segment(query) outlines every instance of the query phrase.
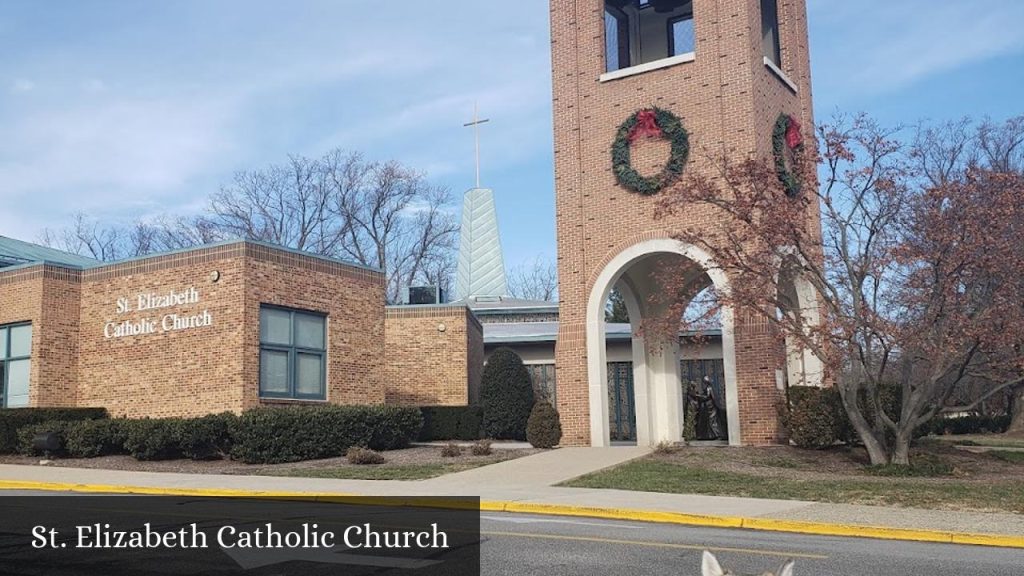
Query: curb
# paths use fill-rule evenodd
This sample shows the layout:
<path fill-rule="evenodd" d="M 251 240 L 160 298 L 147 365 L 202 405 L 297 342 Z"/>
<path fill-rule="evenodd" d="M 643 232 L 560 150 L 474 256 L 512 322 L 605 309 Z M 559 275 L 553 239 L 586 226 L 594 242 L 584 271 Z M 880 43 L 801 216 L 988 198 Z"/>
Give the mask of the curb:
<path fill-rule="evenodd" d="M 1016 536 L 898 528 L 757 518 L 704 515 L 635 509 L 594 507 L 481 500 L 479 510 L 485 511 L 596 518 L 721 528 L 728 528 L 828 536 L 855 537 L 889 540 L 955 544 L 1024 549 L 1024 536 Z M 300 492 L 198 488 L 174 488 L 0 480 L 0 490 L 60 491 L 64 492 L 178 496 L 229 497 L 255 497 L 335 503 L 357 502 L 364 505 L 383 504 L 428 507 L 449 507 L 450 501 L 429 497 L 409 497 L 403 498 L 362 496 L 352 493 L 317 494 Z"/>

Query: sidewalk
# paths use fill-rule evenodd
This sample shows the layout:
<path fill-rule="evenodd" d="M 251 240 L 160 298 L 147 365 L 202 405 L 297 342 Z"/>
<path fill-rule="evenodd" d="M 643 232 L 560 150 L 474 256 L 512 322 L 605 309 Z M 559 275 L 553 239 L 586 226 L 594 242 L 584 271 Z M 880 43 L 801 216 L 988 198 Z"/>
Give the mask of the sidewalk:
<path fill-rule="evenodd" d="M 856 527 L 875 527 L 874 532 L 862 531 L 866 536 L 915 540 L 950 541 L 937 535 L 957 533 L 1005 536 L 1002 545 L 1024 547 L 1024 515 L 930 510 L 712 496 L 668 494 L 614 490 L 554 487 L 557 483 L 642 456 L 648 449 L 615 447 L 611 448 L 565 448 L 422 481 L 376 481 L 114 471 L 61 467 L 0 465 L 0 488 L 31 488 L 31 483 L 73 484 L 87 490 L 89 486 L 174 490 L 223 490 L 253 493 L 279 493 L 394 496 L 476 495 L 493 507 L 515 511 L 663 521 L 852 536 L 862 532 Z M 886 528 L 905 531 L 886 536 Z M 985 541 L 976 537 L 972 542 L 979 543 Z"/>

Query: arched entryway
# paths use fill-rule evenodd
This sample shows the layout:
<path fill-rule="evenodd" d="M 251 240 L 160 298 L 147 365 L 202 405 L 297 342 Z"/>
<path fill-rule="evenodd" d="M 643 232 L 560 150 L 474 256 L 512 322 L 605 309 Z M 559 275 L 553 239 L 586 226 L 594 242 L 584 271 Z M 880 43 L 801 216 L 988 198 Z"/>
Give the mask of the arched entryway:
<path fill-rule="evenodd" d="M 591 445 L 610 446 L 609 386 L 604 307 L 612 288 L 618 290 L 628 311 L 632 334 L 633 397 L 637 444 L 653 446 L 661 442 L 677 442 L 683 438 L 684 397 L 681 383 L 679 342 L 675 338 L 655 344 L 647 342 L 639 330 L 642 319 L 671 313 L 654 296 L 664 289 L 660 284 L 657 271 L 668 266 L 680 271 L 679 281 L 694 294 L 710 284 L 720 293 L 726 293 L 729 287 L 727 279 L 708 254 L 699 248 L 671 239 L 655 239 L 638 243 L 620 252 L 599 273 L 592 287 L 588 300 L 586 334 L 588 387 Z M 732 309 L 725 307 L 721 310 L 722 346 L 729 443 L 739 446 L 741 437 L 736 378 L 735 346 Z"/>

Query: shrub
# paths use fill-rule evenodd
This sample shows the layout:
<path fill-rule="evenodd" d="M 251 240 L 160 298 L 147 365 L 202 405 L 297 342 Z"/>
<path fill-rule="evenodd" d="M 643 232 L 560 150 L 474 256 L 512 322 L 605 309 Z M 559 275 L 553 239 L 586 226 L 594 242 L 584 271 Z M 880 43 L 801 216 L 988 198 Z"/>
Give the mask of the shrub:
<path fill-rule="evenodd" d="M 788 389 L 788 402 L 780 406 L 781 423 L 788 433 L 791 440 L 796 446 L 803 448 L 820 449 L 832 446 L 841 438 L 841 423 L 837 421 L 835 399 L 839 394 L 831 388 L 801 387 L 793 386 Z"/>
<path fill-rule="evenodd" d="M 458 444 L 452 443 L 448 443 L 442 447 L 440 452 L 441 456 L 447 458 L 452 457 L 456 457 L 461 456 L 462 452 L 462 448 Z"/>
<path fill-rule="evenodd" d="M 321 405 L 311 406 L 262 407 L 245 411 L 238 419 L 232 452 L 233 457 L 248 463 L 279 463 L 341 456 L 352 446 L 383 450 L 403 447 L 418 435 L 422 426 L 422 416 L 419 409 L 388 406 L 350 406 Z"/>
<path fill-rule="evenodd" d="M 667 441 L 660 441 L 654 448 L 653 453 L 660 455 L 670 455 L 678 452 L 679 448 L 675 443 Z"/>
<path fill-rule="evenodd" d="M 480 406 L 429 406 L 421 407 L 423 419 L 423 427 L 417 439 L 424 442 L 443 440 L 476 440 L 481 438 L 481 431 L 482 411 Z"/>
<path fill-rule="evenodd" d="M 527 429 L 527 438 L 531 445 L 537 448 L 553 448 L 561 441 L 562 433 L 559 416 L 556 409 L 546 402 L 542 401 L 535 404 L 528 420 Z"/>
<path fill-rule="evenodd" d="M 90 458 L 118 454 L 125 454 L 126 427 L 128 420 L 122 419 L 100 419 L 98 420 L 86 420 L 75 422 L 67 429 L 66 448 L 68 455 L 77 458 Z"/>
<path fill-rule="evenodd" d="M 182 454 L 181 445 L 181 438 L 185 420 L 178 418 L 162 418 L 160 419 L 143 419 L 126 421 L 125 448 L 129 454 L 138 460 L 163 460 L 180 458 Z"/>
<path fill-rule="evenodd" d="M 178 430 L 180 451 L 182 455 L 193 460 L 210 460 L 222 458 L 230 454 L 232 446 L 232 435 L 238 421 L 238 416 L 231 412 L 226 412 L 190 419 L 184 420 Z"/>
<path fill-rule="evenodd" d="M 19 429 L 27 425 L 56 420 L 71 421 L 107 418 L 107 411 L 103 408 L 13 408 L 9 409 L 0 409 L 0 454 L 11 454 L 19 451 Z"/>
<path fill-rule="evenodd" d="M 371 427 L 371 436 L 367 446 L 375 450 L 393 450 L 407 447 L 412 439 L 418 435 L 423 425 L 423 417 L 420 409 L 392 406 L 371 407 L 367 424 Z"/>
<path fill-rule="evenodd" d="M 923 432 L 927 434 L 934 434 L 939 435 L 950 434 L 954 435 L 971 434 L 1004 433 L 1009 426 L 1011 417 L 1007 415 L 966 415 L 953 417 L 938 417 L 934 419 L 925 426 Z"/>
<path fill-rule="evenodd" d="M 527 423 L 534 401 L 534 395 L 530 376 L 521 359 L 515 352 L 508 348 L 500 348 L 491 354 L 484 369 L 481 382 L 480 399 L 483 415 L 482 425 L 485 436 L 498 439 L 525 439 Z"/>
<path fill-rule="evenodd" d="M 486 456 L 492 454 L 492 442 L 487 439 L 481 439 L 473 443 L 471 450 L 472 455 L 477 456 Z"/>
<path fill-rule="evenodd" d="M 76 422 L 65 420 L 52 420 L 48 421 L 30 424 L 22 427 L 18 430 L 18 450 L 21 454 L 28 455 L 54 455 L 63 453 L 66 446 L 67 431 Z M 56 434 L 58 439 L 60 448 L 53 452 L 47 453 L 37 450 L 33 446 L 33 441 L 36 435 L 44 433 L 52 433 Z"/>
<path fill-rule="evenodd" d="M 366 448 L 358 447 L 350 447 L 346 453 L 346 457 L 349 463 L 357 465 L 376 465 L 385 463 L 385 458 L 378 452 Z"/>

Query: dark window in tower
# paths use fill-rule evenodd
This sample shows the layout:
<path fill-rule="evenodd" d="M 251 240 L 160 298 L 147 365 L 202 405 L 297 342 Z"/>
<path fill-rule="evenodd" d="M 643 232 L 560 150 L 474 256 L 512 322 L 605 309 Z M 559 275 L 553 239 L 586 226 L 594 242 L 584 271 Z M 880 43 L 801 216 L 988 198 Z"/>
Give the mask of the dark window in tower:
<path fill-rule="evenodd" d="M 782 64 L 781 59 L 781 46 L 779 36 L 779 26 L 777 6 L 777 0 L 761 0 L 762 37 L 764 54 L 776 67 L 781 68 Z"/>
<path fill-rule="evenodd" d="M 629 20 L 623 11 L 606 2 L 604 15 L 605 27 L 605 39 L 606 71 L 612 71 L 630 66 L 629 27 Z"/>
<path fill-rule="evenodd" d="M 606 72 L 611 72 L 676 56 L 690 54 L 695 51 L 695 35 L 691 0 L 605 0 L 604 20 L 605 30 L 605 54 Z"/>

